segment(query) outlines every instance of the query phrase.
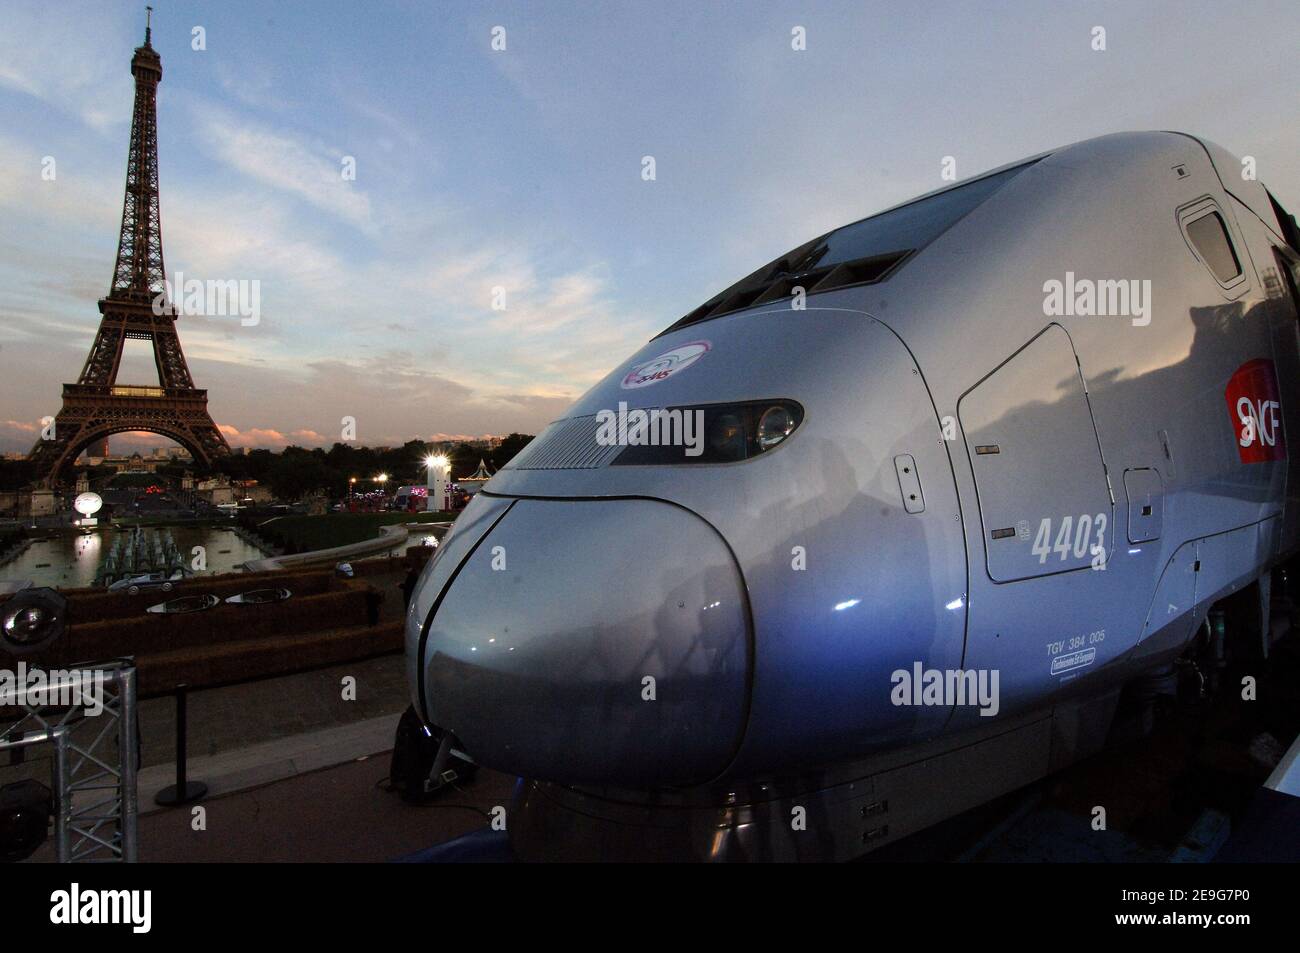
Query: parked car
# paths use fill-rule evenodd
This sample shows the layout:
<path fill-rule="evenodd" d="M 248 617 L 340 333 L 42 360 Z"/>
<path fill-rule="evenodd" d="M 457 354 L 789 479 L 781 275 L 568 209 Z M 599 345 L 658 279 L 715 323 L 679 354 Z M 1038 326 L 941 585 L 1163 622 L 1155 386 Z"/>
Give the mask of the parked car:
<path fill-rule="evenodd" d="M 147 589 L 160 589 L 165 592 L 171 591 L 175 583 L 185 578 L 185 572 L 181 569 L 177 569 L 170 572 L 154 572 L 124 578 L 113 583 L 108 586 L 108 591 L 113 592 L 125 591 L 129 594 L 133 595 Z"/>

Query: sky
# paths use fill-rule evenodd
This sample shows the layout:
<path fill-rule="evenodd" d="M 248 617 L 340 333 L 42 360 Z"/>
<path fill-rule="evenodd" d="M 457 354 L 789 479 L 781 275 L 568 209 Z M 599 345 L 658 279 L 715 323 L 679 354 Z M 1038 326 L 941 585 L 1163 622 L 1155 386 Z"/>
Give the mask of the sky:
<path fill-rule="evenodd" d="M 1259 177 L 1291 211 L 1300 211 L 1300 125 L 1294 120 L 1300 9 L 1294 2 L 992 3 L 472 2 L 154 2 L 153 43 L 165 70 L 158 97 L 162 235 L 168 276 L 258 283 L 261 311 L 256 325 L 223 315 L 183 315 L 177 326 L 196 386 L 208 388 L 210 412 L 234 447 L 328 446 L 341 438 L 344 417 L 355 418 L 357 444 L 398 445 L 408 440 L 537 431 L 658 331 L 752 269 L 820 233 L 939 186 L 943 156 L 955 157 L 958 179 L 1090 136 L 1131 129 L 1182 129 L 1256 158 Z M 128 62 L 144 34 L 143 2 L 3 2 L 0 36 L 0 451 L 27 451 L 88 353 L 115 262 L 133 94 Z M 130 350 L 118 383 L 156 383 L 150 356 Z M 161 437 L 115 437 L 114 448 L 164 446 Z M 1094 27 L 1105 28 L 1105 50 L 1094 50 Z"/>

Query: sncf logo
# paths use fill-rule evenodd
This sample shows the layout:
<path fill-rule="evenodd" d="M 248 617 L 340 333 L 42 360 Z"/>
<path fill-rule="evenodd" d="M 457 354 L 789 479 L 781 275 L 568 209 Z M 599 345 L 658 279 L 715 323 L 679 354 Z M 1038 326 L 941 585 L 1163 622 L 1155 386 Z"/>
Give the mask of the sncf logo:
<path fill-rule="evenodd" d="M 1284 459 L 1286 455 L 1277 384 L 1273 363 L 1265 359 L 1255 359 L 1244 364 L 1231 376 L 1225 391 L 1225 397 L 1237 438 L 1237 448 L 1242 463 L 1256 463 Z"/>

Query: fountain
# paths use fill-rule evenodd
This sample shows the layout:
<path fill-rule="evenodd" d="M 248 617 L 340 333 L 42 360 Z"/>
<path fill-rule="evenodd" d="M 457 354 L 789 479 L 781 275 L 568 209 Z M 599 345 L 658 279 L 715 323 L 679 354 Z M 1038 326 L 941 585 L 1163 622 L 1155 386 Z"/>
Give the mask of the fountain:
<path fill-rule="evenodd" d="M 120 579 L 152 572 L 170 572 L 184 568 L 184 558 L 169 529 L 148 530 L 136 527 L 130 531 L 115 536 L 107 554 L 103 559 L 95 575 L 95 585 L 105 587 Z"/>

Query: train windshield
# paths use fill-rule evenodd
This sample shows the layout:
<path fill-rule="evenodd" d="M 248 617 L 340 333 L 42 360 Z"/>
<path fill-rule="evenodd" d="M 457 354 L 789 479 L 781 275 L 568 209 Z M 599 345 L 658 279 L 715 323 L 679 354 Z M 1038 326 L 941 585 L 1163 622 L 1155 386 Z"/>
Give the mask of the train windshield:
<path fill-rule="evenodd" d="M 921 248 L 967 214 L 1032 163 L 1026 163 L 944 191 L 842 227 L 814 241 L 806 258 L 794 266 L 800 270 L 839 264 L 854 260 Z"/>
<path fill-rule="evenodd" d="M 674 323 L 665 333 L 706 319 L 781 298 L 799 286 L 809 293 L 886 279 L 904 260 L 939 236 L 1021 172 L 1039 161 L 1041 157 L 871 216 L 824 234 L 764 266 Z"/>

